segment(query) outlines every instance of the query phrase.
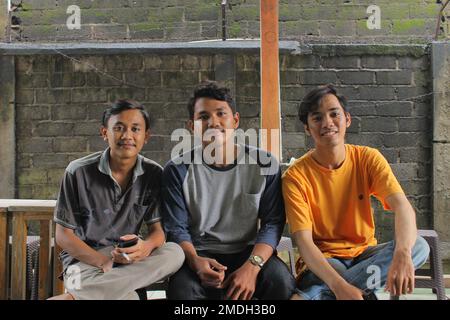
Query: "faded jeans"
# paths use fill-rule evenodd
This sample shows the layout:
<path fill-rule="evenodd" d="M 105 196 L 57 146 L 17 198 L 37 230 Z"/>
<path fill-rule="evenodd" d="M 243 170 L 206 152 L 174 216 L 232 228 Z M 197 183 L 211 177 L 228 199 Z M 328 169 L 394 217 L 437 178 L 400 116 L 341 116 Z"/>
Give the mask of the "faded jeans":
<path fill-rule="evenodd" d="M 392 241 L 368 248 L 360 255 L 352 259 L 328 258 L 327 260 L 334 269 L 349 283 L 362 290 L 364 294 L 368 294 L 377 290 L 385 285 L 390 265 L 392 261 L 395 245 L 395 241 Z M 311 300 L 336 300 L 335 295 L 323 281 L 310 271 L 307 271 L 300 281 L 297 291 L 304 299 Z M 426 262 L 430 250 L 428 244 L 422 237 L 418 236 L 415 244 L 412 250 L 412 259 L 415 269 L 419 268 Z"/>

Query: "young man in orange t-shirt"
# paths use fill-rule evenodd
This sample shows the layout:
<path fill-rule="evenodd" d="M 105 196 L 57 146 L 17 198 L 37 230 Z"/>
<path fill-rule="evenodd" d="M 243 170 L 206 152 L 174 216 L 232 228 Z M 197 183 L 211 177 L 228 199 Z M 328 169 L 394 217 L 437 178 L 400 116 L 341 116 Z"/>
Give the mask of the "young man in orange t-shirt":
<path fill-rule="evenodd" d="M 298 246 L 301 257 L 297 264 L 299 275 L 297 284 L 299 293 L 293 298 L 308 299 L 375 299 L 374 291 L 382 286 L 393 295 L 411 293 L 414 288 L 414 270 L 424 264 L 429 254 L 429 247 L 425 240 L 417 235 L 415 213 L 385 158 L 377 150 L 368 147 L 344 144 L 346 129 L 351 125 L 351 117 L 347 109 L 345 98 L 339 96 L 333 86 L 328 85 L 314 89 L 306 95 L 300 106 L 299 117 L 303 124 L 306 132 L 314 141 L 316 147 L 294 162 L 283 176 L 283 193 L 288 221 L 293 238 Z M 372 194 L 383 203 L 384 209 L 395 212 L 395 240 L 378 245 L 374 235 L 375 228 L 370 199 Z"/>

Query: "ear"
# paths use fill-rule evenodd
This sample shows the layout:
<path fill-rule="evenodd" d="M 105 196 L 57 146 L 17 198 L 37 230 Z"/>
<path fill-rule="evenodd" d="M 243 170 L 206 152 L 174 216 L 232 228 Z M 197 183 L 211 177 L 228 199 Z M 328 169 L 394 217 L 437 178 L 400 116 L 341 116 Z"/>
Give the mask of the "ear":
<path fill-rule="evenodd" d="M 151 136 L 151 132 L 150 129 L 148 129 L 145 134 L 144 144 L 145 143 L 146 145 Z"/>
<path fill-rule="evenodd" d="M 306 124 L 304 124 L 304 130 L 307 136 L 311 136 L 310 130 L 308 125 Z"/>
<path fill-rule="evenodd" d="M 349 112 L 345 112 L 346 122 L 346 128 L 349 128 L 351 124 L 352 120 L 351 122 L 351 116 Z"/>
<path fill-rule="evenodd" d="M 194 131 L 194 121 L 191 119 L 186 122 L 186 126 L 191 132 L 192 134 Z"/>
<path fill-rule="evenodd" d="M 104 141 L 108 141 L 107 134 L 107 128 L 103 126 L 100 129 L 100 133 L 103 138 Z"/>
<path fill-rule="evenodd" d="M 237 112 L 235 112 L 234 116 L 233 114 L 234 124 L 234 129 L 237 129 L 239 126 L 240 118 L 240 114 Z"/>

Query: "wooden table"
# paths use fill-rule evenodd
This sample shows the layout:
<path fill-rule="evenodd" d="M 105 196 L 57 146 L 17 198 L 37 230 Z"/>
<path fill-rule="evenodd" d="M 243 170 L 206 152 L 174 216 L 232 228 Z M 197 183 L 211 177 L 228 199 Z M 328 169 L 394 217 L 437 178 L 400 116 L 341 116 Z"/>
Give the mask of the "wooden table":
<path fill-rule="evenodd" d="M 56 278 L 61 271 L 61 267 L 58 257 L 60 250 L 56 244 L 53 246 L 54 252 L 54 266 L 51 265 L 52 236 L 54 224 L 53 221 L 53 214 L 56 202 L 55 200 L 33 200 L 11 199 L 0 199 L 0 232 L 2 243 L 8 244 L 8 224 L 9 220 L 11 224 L 12 241 L 10 274 L 11 272 L 11 286 L 10 299 L 26 299 L 26 250 L 28 223 L 30 221 L 40 221 L 39 270 L 39 278 L 38 293 L 39 299 L 44 299 L 48 297 L 48 278 L 53 275 L 54 283 L 53 295 L 63 292 L 62 282 Z M 2 290 L 0 298 L 5 298 L 7 294 L 6 290 L 8 278 L 7 262 L 8 252 L 7 245 L 0 247 L 0 261 L 4 261 L 4 266 L 0 271 L 0 288 L 6 288 Z"/>

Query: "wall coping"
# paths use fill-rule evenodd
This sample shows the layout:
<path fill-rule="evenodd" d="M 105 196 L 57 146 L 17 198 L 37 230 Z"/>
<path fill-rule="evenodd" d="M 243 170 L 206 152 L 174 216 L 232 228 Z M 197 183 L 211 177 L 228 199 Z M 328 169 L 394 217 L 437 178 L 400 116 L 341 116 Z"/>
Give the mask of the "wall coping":
<path fill-rule="evenodd" d="M 146 42 L 98 43 L 91 42 L 69 43 L 0 43 L 0 55 L 32 55 L 36 54 L 47 55 L 59 54 L 96 55 L 108 55 L 138 53 L 136 54 L 153 53 L 175 54 L 184 53 L 205 53 L 226 54 L 242 52 L 258 53 L 260 49 L 260 40 L 243 40 L 235 39 L 226 41 L 216 40 L 185 42 Z M 419 57 L 428 53 L 430 45 L 406 44 L 301 44 L 297 41 L 279 41 L 279 53 L 286 53 L 296 55 L 307 55 L 314 54 L 330 56 L 343 56 L 367 54 L 372 55 L 383 55 L 412 56 Z"/>

